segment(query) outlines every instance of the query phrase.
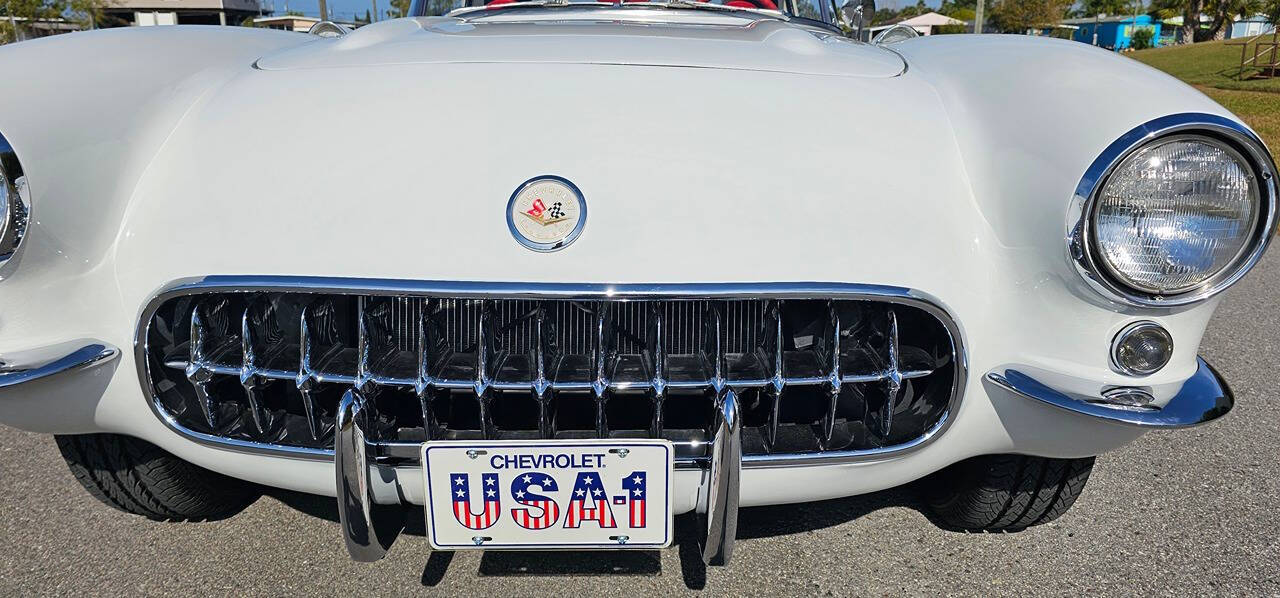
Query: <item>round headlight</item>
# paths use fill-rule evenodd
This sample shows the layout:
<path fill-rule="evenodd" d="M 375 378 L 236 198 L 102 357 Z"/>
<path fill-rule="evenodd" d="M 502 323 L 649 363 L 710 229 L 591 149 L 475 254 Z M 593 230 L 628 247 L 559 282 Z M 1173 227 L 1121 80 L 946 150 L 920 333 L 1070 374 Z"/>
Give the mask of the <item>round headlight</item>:
<path fill-rule="evenodd" d="M 1076 224 L 1071 226 L 1071 252 L 1087 281 L 1111 297 L 1141 306 L 1168 306 L 1188 304 L 1209 297 L 1238 280 L 1260 257 L 1274 223 L 1276 194 L 1274 164 L 1262 143 L 1242 125 L 1221 117 L 1202 114 L 1182 114 L 1158 119 L 1129 132 L 1110 146 L 1089 169 L 1077 190 Z"/>
<path fill-rule="evenodd" d="M 1100 257 L 1110 273 L 1133 289 L 1154 294 L 1175 294 L 1192 290 L 1237 262 L 1254 237 L 1259 211 L 1259 185 L 1251 167 L 1240 153 L 1218 140 L 1192 135 L 1176 135 L 1150 143 L 1124 159 L 1105 182 L 1096 200 L 1093 229 Z"/>
<path fill-rule="evenodd" d="M 12 147 L 4 136 L 0 134 L 0 265 L 4 264 L 15 255 L 25 236 L 30 214 L 29 194 L 23 170 Z"/>

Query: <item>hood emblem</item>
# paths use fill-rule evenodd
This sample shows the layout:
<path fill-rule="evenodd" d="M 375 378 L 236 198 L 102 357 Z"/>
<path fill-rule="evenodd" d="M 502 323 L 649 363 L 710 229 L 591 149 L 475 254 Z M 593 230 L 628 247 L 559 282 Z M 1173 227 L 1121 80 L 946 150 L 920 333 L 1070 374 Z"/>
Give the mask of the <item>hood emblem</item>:
<path fill-rule="evenodd" d="M 550 175 L 544 175 L 528 180 L 516 188 L 507 205 L 507 224 L 514 238 L 528 249 L 544 252 L 553 251 L 571 244 L 581 233 L 586 221 L 587 207 L 581 191 L 571 182 L 561 177 Z"/>

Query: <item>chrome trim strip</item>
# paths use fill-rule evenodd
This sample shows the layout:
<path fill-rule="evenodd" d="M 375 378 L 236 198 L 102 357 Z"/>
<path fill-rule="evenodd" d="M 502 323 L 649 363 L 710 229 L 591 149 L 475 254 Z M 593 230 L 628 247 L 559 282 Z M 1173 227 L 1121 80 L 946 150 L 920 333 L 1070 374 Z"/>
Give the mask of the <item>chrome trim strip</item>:
<path fill-rule="evenodd" d="M 335 470 L 337 507 L 345 545 L 352 559 L 361 562 L 374 562 L 384 557 L 398 534 L 397 523 L 402 529 L 404 510 L 393 505 L 385 506 L 376 505 L 372 492 L 370 446 L 366 439 L 368 413 L 365 400 L 359 391 L 352 389 L 346 391 L 339 402 L 335 435 Z M 384 515 L 388 510 L 401 516 L 397 522 L 393 516 Z"/>
<path fill-rule="evenodd" d="M 740 407 L 735 391 L 726 388 L 717 399 L 711 455 L 707 479 L 701 491 L 706 507 L 702 558 L 706 565 L 727 565 L 731 557 L 737 529 L 742 458 L 741 422 Z"/>
<path fill-rule="evenodd" d="M 1063 410 L 1120 424 L 1142 428 L 1163 429 L 1185 428 L 1206 423 L 1225 415 L 1234 406 L 1234 397 L 1226 382 L 1203 358 L 1197 357 L 1198 369 L 1163 408 L 1155 409 L 1115 406 L 1105 397 L 1088 397 L 1064 393 L 1039 382 L 1030 376 L 1013 369 L 987 374 L 987 380 L 1017 395 L 1044 403 Z"/>
<path fill-rule="evenodd" d="M 1076 188 L 1067 212 L 1066 241 L 1068 259 L 1081 277 L 1096 291 L 1105 297 L 1122 304 L 1138 307 L 1171 307 L 1191 304 L 1207 299 L 1231 286 L 1241 278 L 1260 260 L 1276 229 L 1277 196 L 1277 168 L 1263 141 L 1245 126 L 1231 119 L 1205 113 L 1179 113 L 1155 119 L 1130 130 L 1103 150 L 1086 171 Z M 1209 136 L 1227 142 L 1246 156 L 1257 177 L 1260 187 L 1262 217 L 1258 219 L 1251 248 L 1243 252 L 1244 257 L 1193 290 L 1171 295 L 1146 294 L 1128 287 L 1106 274 L 1106 270 L 1092 245 L 1091 222 L 1097 196 L 1107 178 L 1120 162 L 1151 141 L 1178 133 L 1193 133 Z"/>
<path fill-rule="evenodd" d="M 213 447 L 249 453 L 312 460 L 332 460 L 332 451 L 275 445 L 208 435 L 186 428 L 164 412 L 151 385 L 146 343 L 149 325 L 160 305 L 176 297 L 215 292 L 280 292 L 335 293 L 374 295 L 406 295 L 471 299 L 495 298 L 514 299 L 548 299 L 615 300 L 748 298 L 763 299 L 860 299 L 907 305 L 926 311 L 940 321 L 950 336 L 955 362 L 951 400 L 941 420 L 922 436 L 904 444 L 876 449 L 744 456 L 743 467 L 762 468 L 836 464 L 905 455 L 926 446 L 949 428 L 962 400 L 968 374 L 964 340 L 961 328 L 941 302 L 926 293 L 901 287 L 847 283 L 798 282 L 790 283 L 669 283 L 647 284 L 478 282 L 426 281 L 313 277 L 249 276 L 213 276 L 178 281 L 158 292 L 141 312 L 134 347 L 139 379 L 153 413 L 172 430 L 189 439 Z M 403 454 L 401 443 L 376 444 L 376 455 Z M 918 377 L 922 372 L 896 372 L 900 378 Z M 687 466 L 706 459 L 677 463 L 677 467 Z M 813 384 L 829 384 L 828 378 L 814 379 Z M 795 382 L 774 380 L 760 382 L 771 384 Z M 257 375 L 271 374 L 260 370 Z"/>
<path fill-rule="evenodd" d="M 314 35 L 324 38 L 333 38 L 342 37 L 352 32 L 348 28 L 336 22 L 326 20 L 315 23 L 307 32 L 310 35 Z"/>
<path fill-rule="evenodd" d="M 0 281 L 7 274 L 3 266 L 15 256 L 25 240 L 30 221 L 31 197 L 29 186 L 22 166 L 12 145 L 4 136 L 0 133 Z"/>
<path fill-rule="evenodd" d="M 115 347 L 99 341 L 89 340 L 77 340 L 25 351 L 16 352 L 0 355 L 0 389 L 13 387 L 74 371 L 92 369 L 108 364 L 118 357 L 120 351 Z"/>

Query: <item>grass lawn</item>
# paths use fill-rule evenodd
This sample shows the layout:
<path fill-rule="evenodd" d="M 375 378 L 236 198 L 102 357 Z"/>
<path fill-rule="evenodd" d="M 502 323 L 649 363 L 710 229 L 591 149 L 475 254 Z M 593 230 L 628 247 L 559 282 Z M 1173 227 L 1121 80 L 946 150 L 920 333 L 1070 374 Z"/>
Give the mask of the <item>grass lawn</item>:
<path fill-rule="evenodd" d="M 1238 45 L 1230 46 L 1221 41 L 1179 46 L 1173 46 L 1133 52 L 1128 55 L 1155 68 L 1166 72 L 1190 84 L 1226 89 L 1280 92 L 1280 77 L 1264 79 L 1248 79 L 1255 71 L 1248 72 L 1244 81 L 1236 79 L 1242 50 Z"/>
<path fill-rule="evenodd" d="M 1221 42 L 1203 42 L 1194 45 L 1176 46 L 1134 52 L 1127 55 L 1191 84 L 1240 117 L 1258 132 L 1273 151 L 1280 151 L 1280 78 L 1236 80 L 1235 75 L 1239 66 L 1241 47 L 1228 46 Z"/>
<path fill-rule="evenodd" d="M 1199 88 L 1217 102 L 1240 117 L 1258 133 L 1273 152 L 1280 151 L 1280 93 L 1270 92 L 1227 90 L 1201 87 Z"/>

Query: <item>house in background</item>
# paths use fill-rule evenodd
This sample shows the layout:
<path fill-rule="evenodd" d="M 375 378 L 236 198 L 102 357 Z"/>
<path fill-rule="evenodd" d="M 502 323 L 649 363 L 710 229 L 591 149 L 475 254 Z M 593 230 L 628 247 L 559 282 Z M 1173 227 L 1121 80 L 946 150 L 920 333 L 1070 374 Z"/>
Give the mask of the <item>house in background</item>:
<path fill-rule="evenodd" d="M 17 16 L 10 18 L 5 16 L 4 21 L 13 24 L 17 30 L 16 40 L 19 41 L 84 30 L 80 24 L 60 17 L 54 18 L 33 19 Z"/>
<path fill-rule="evenodd" d="M 103 9 L 104 15 L 121 21 L 125 24 L 137 26 L 187 24 L 218 25 L 238 25 L 246 18 L 260 16 L 263 11 L 258 0 L 111 0 Z"/>
<path fill-rule="evenodd" d="M 1250 17 L 1237 17 L 1233 22 L 1226 34 L 1227 39 L 1236 39 L 1271 33 L 1275 31 L 1275 25 L 1269 22 L 1265 15 L 1255 15 Z"/>
<path fill-rule="evenodd" d="M 935 34 L 937 27 L 948 26 L 965 26 L 965 22 L 934 12 L 927 13 L 904 19 L 897 19 L 869 28 L 872 38 L 881 31 L 897 25 L 903 25 L 915 29 L 920 35 L 925 36 Z"/>
<path fill-rule="evenodd" d="M 315 25 L 321 21 L 319 18 L 293 15 L 258 17 L 253 19 L 254 26 L 265 28 L 307 33 Z M 364 24 L 351 22 L 339 21 L 335 22 L 349 29 L 354 29 Z"/>
<path fill-rule="evenodd" d="M 1140 14 L 1135 17 L 1131 16 L 1090 17 L 1064 20 L 1063 25 L 1077 26 L 1073 38 L 1074 40 L 1113 50 L 1128 49 L 1131 45 L 1133 32 L 1138 29 L 1151 29 L 1153 33 L 1152 44 L 1159 45 L 1161 34 L 1161 22 L 1154 20 L 1150 15 Z"/>

